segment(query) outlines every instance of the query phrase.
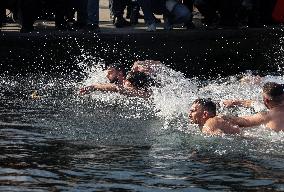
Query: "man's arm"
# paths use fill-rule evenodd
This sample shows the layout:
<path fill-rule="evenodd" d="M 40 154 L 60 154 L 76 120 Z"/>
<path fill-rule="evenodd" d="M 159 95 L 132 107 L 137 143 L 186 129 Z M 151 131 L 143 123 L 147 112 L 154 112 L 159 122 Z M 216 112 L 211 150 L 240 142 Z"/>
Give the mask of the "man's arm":
<path fill-rule="evenodd" d="M 258 126 L 264 124 L 266 124 L 268 121 L 268 112 L 263 112 L 253 115 L 249 116 L 237 117 L 232 117 L 224 116 L 223 118 L 230 121 L 230 122 L 239 126 L 240 127 L 249 127 Z"/>
<path fill-rule="evenodd" d="M 80 89 L 79 94 L 83 95 L 88 94 L 95 91 L 110 92 L 116 92 L 127 96 L 136 97 L 136 96 L 139 97 L 147 98 L 151 96 L 151 91 L 146 91 L 135 89 L 131 87 L 128 87 L 118 86 L 114 84 L 110 83 L 106 83 L 104 84 L 94 84 Z"/>
<path fill-rule="evenodd" d="M 229 107 L 238 106 L 249 108 L 253 106 L 253 102 L 255 101 L 251 100 L 223 100 L 222 102 L 225 107 Z"/>
<path fill-rule="evenodd" d="M 105 83 L 103 84 L 95 84 L 85 87 L 81 88 L 79 92 L 82 95 L 88 94 L 95 91 L 110 92 L 119 92 L 119 89 L 117 85 L 109 83 Z"/>
<path fill-rule="evenodd" d="M 149 98 L 152 94 L 152 92 L 150 91 L 146 91 L 137 89 L 130 87 L 124 87 L 120 89 L 119 88 L 119 93 L 125 95 L 132 97 L 136 97 Z"/>

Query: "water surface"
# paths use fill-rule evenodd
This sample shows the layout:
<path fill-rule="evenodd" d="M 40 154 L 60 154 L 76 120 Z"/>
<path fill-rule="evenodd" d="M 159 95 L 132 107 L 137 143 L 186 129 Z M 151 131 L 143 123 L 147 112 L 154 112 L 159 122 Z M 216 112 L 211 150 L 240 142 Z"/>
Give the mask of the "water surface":
<path fill-rule="evenodd" d="M 87 96 L 78 96 L 77 92 L 80 87 L 95 82 L 106 82 L 101 67 L 96 67 L 86 74 L 86 78 L 80 81 L 42 75 L 32 76 L 1 76 L 0 106 L 0 191 L 7 191 L 187 191 L 284 191 L 284 132 L 276 133 L 270 131 L 264 127 L 257 127 L 246 130 L 240 136 L 210 137 L 204 136 L 195 125 L 188 124 L 187 111 L 192 101 L 199 97 L 210 97 L 216 101 L 232 98 L 252 99 L 261 100 L 261 84 L 241 83 L 237 76 L 205 81 L 185 78 L 183 74 L 165 67 L 161 68 L 156 78 L 160 83 L 160 87 L 153 87 L 153 96 L 147 100 L 139 98 L 128 98 L 119 94 L 97 93 Z M 237 108 L 225 109 L 221 106 L 218 113 L 239 115 L 255 113 L 258 109 L 257 105 L 254 109 Z M 263 81 L 284 82 L 284 76 L 266 76 Z M 36 89 L 41 99 L 31 99 L 31 94 Z"/>

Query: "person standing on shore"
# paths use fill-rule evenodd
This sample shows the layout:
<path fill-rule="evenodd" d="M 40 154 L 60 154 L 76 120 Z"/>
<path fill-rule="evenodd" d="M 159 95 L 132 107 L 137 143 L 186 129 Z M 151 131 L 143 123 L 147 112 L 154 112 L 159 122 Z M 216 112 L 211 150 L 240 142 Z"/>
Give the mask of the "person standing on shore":
<path fill-rule="evenodd" d="M 88 0 L 87 7 L 87 15 L 88 13 L 87 22 L 87 30 L 98 31 L 99 31 L 99 0 Z"/>

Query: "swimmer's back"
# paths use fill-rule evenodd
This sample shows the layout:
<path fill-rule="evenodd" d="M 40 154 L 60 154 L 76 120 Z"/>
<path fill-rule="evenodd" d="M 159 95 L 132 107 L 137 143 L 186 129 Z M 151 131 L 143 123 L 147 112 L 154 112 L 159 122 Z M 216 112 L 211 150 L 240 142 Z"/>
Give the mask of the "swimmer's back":
<path fill-rule="evenodd" d="M 268 123 L 267 121 L 266 127 L 272 129 L 272 130 L 277 132 L 282 131 L 284 131 L 284 110 L 274 110 L 269 112 L 265 115 L 269 116 L 267 117 L 268 119 Z"/>

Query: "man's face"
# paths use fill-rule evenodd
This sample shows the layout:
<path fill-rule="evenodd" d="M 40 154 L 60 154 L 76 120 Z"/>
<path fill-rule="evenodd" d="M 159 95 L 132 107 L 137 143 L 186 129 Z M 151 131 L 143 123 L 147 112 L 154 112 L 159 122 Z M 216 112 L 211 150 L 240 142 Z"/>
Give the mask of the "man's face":
<path fill-rule="evenodd" d="M 113 68 L 109 68 L 107 69 L 107 73 L 106 77 L 109 79 L 110 83 L 115 83 L 118 79 L 119 71 Z"/>
<path fill-rule="evenodd" d="M 196 124 L 201 124 L 204 118 L 204 110 L 203 110 L 201 105 L 197 103 L 194 103 L 191 107 L 188 113 L 188 118 L 190 119 L 191 123 Z"/>

